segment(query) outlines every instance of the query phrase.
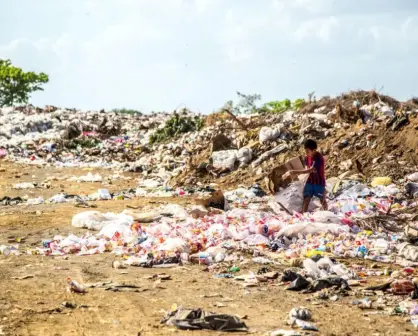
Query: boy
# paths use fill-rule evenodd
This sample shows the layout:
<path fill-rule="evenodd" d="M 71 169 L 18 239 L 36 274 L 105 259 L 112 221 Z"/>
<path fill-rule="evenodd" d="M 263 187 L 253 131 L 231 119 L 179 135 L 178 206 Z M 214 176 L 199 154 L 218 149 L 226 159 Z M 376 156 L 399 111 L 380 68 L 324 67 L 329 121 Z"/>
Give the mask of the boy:
<path fill-rule="evenodd" d="M 308 139 L 304 144 L 306 155 L 306 160 L 305 162 L 307 169 L 303 170 L 298 170 L 290 171 L 290 174 L 295 175 L 309 174 L 309 176 L 303 191 L 303 204 L 302 213 L 308 211 L 309 204 L 313 196 L 314 196 L 320 199 L 324 210 L 327 210 L 327 205 L 325 191 L 325 162 L 324 158 L 321 153 L 317 152 L 317 144 L 313 139 Z"/>

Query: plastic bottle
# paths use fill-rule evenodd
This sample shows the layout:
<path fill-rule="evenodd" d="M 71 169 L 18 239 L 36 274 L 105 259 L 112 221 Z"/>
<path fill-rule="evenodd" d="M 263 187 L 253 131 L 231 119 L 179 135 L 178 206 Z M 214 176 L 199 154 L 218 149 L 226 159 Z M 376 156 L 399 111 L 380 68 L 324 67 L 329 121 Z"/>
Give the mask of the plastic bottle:
<path fill-rule="evenodd" d="M 283 224 L 277 220 L 273 220 L 268 223 L 263 224 L 258 227 L 258 233 L 263 235 L 265 236 L 269 236 L 274 233 L 277 232 L 279 232 L 283 226 Z"/>
<path fill-rule="evenodd" d="M 209 253 L 205 252 L 202 252 L 198 253 L 198 263 L 200 264 L 209 265 L 213 264 L 213 260 L 211 255 Z M 193 255 L 192 258 L 193 258 L 197 255 Z"/>

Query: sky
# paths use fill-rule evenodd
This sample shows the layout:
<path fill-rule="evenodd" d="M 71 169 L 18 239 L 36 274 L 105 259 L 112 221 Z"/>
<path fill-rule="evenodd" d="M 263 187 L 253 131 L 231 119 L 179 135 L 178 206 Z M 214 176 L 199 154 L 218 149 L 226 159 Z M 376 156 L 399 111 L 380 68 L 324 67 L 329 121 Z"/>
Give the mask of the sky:
<path fill-rule="evenodd" d="M 197 112 L 208 113 L 218 109 L 228 100 L 236 100 L 236 91 L 261 94 L 263 101 L 302 98 L 314 91 L 316 96 L 336 95 L 349 90 L 364 89 L 375 89 L 405 101 L 418 93 L 418 0 L 410 0 L 148 0 L 0 0 L 0 58 L 11 59 L 14 64 L 26 70 L 46 72 L 51 79 L 44 91 L 33 94 L 31 102 L 36 106 L 52 105 L 71 108 L 92 109 L 133 108 L 144 112 L 170 110 L 186 106 Z"/>

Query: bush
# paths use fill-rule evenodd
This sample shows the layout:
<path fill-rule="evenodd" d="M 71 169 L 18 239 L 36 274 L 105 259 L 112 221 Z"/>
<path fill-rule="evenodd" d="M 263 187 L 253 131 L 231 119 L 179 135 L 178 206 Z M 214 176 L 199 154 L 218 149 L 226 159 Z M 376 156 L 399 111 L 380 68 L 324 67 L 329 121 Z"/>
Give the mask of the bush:
<path fill-rule="evenodd" d="M 198 116 L 192 117 L 180 117 L 180 114 L 175 113 L 169 120 L 167 120 L 163 128 L 158 129 L 151 135 L 149 140 L 150 144 L 153 144 L 163 142 L 173 137 L 175 137 L 185 133 L 196 131 L 202 129 L 204 125 L 204 119 Z"/>
<path fill-rule="evenodd" d="M 260 110 L 258 111 L 261 113 L 282 113 L 288 110 L 293 110 L 297 111 L 305 105 L 305 100 L 303 99 L 297 99 L 292 103 L 289 99 L 285 99 L 281 101 L 272 101 L 264 104 Z"/>

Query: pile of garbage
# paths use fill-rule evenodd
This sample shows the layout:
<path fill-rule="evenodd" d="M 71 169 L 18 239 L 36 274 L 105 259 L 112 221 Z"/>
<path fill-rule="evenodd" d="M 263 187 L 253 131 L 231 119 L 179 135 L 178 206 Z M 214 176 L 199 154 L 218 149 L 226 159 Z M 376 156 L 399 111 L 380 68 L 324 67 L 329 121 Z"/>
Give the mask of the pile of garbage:
<path fill-rule="evenodd" d="M 418 202 L 399 185 L 386 183 L 388 179 L 378 178 L 370 186 L 354 180 L 344 180 L 333 188 L 329 195 L 329 211 L 319 210 L 319 204 L 312 202 L 311 213 L 300 214 L 301 202 L 297 197 L 301 181 L 295 181 L 288 189 L 268 197 L 257 185 L 249 189 L 241 188 L 224 193 L 223 205 L 216 208 L 206 205 L 183 206 L 171 204 L 145 212 L 131 209 L 118 214 L 87 210 L 74 216 L 71 223 L 74 227 L 88 229 L 82 236 L 71 235 L 67 237 L 57 236 L 45 241 L 43 247 L 27 250 L 31 254 L 54 255 L 76 254 L 81 255 L 111 252 L 126 258 L 125 263 L 140 266 L 167 263 L 177 263 L 196 261 L 210 265 L 227 260 L 239 261 L 244 250 L 259 250 L 258 255 L 266 255 L 267 251 L 274 252 L 284 259 L 305 258 L 330 254 L 339 258 L 363 258 L 383 262 L 398 262 L 394 253 L 398 249 L 403 259 L 418 263 L 418 247 L 415 255 L 411 248 L 400 245 L 415 237 L 418 242 L 418 220 L 414 212 L 418 207 Z M 214 190 L 208 188 L 197 191 L 203 196 L 211 195 Z M 99 190 L 101 199 L 111 198 L 111 195 Z"/>
<path fill-rule="evenodd" d="M 1 156 L 13 161 L 29 164 L 51 165 L 63 167 L 91 167 L 110 168 L 121 171 L 133 171 L 162 178 L 172 186 L 207 184 L 214 181 L 223 185 L 233 186 L 241 183 L 250 184 L 259 183 L 277 165 L 298 154 L 303 141 L 309 137 L 319 141 L 321 151 L 327 155 L 327 170 L 335 176 L 347 171 L 378 175 L 395 174 L 397 178 L 410 172 L 416 158 L 416 120 L 418 105 L 415 100 L 402 103 L 373 91 L 357 91 L 332 98 L 326 97 L 306 103 L 296 111 L 286 110 L 281 113 L 262 113 L 250 115 L 234 115 L 230 112 L 220 112 L 204 117 L 184 109 L 174 113 L 156 113 L 148 115 L 90 111 L 84 112 L 71 109 L 59 109 L 49 106 L 42 110 L 30 106 L 19 108 L 4 108 L 0 110 L 0 121 L 2 128 L 0 132 Z"/>

